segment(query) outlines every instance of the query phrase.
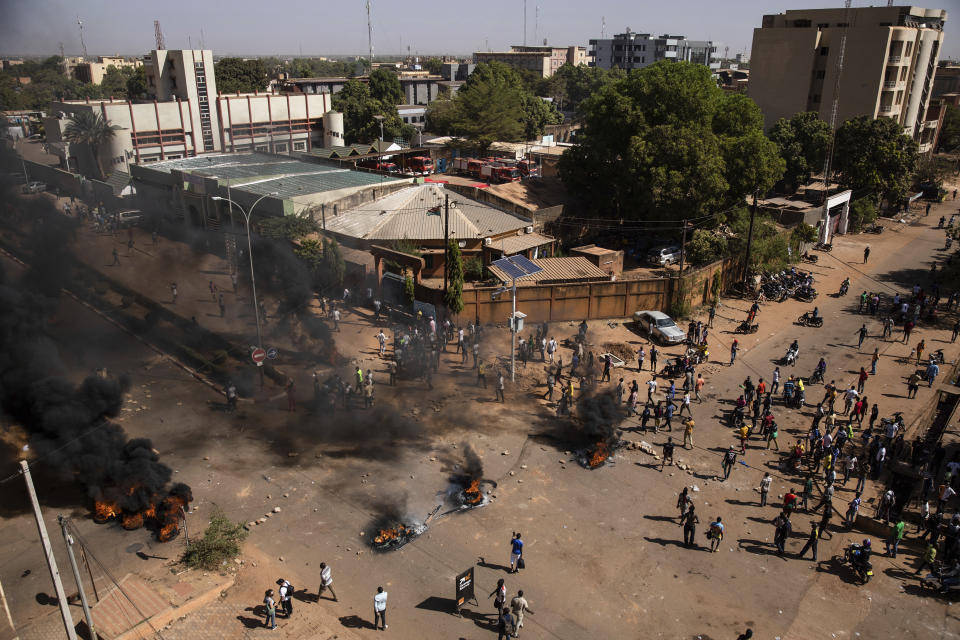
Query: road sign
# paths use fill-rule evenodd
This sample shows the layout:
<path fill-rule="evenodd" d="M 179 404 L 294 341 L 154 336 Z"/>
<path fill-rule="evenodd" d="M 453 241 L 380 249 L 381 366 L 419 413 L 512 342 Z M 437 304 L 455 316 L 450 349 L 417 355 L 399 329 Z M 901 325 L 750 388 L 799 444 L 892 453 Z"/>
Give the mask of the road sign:
<path fill-rule="evenodd" d="M 278 356 L 278 350 L 275 348 L 269 348 L 266 353 L 266 357 L 271 360 L 277 358 Z"/>
<path fill-rule="evenodd" d="M 266 358 L 267 354 L 265 350 L 259 347 L 254 349 L 251 353 L 251 358 L 258 366 L 262 366 L 262 364 Z"/>

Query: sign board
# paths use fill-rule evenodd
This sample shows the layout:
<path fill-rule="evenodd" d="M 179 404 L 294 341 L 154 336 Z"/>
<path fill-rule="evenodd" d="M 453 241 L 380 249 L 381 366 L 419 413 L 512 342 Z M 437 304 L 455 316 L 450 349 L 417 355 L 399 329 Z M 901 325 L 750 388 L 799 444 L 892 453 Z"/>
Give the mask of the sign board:
<path fill-rule="evenodd" d="M 265 350 L 259 347 L 254 349 L 251 353 L 251 358 L 258 366 L 262 366 L 263 363 L 267 356 L 267 354 Z"/>
<path fill-rule="evenodd" d="M 271 360 L 277 358 L 278 356 L 278 350 L 275 348 L 269 348 L 266 352 L 266 357 Z"/>
<path fill-rule="evenodd" d="M 455 598 L 456 606 L 458 611 L 467 601 L 475 600 L 474 589 L 474 567 L 472 566 L 456 577 L 455 592 Z"/>

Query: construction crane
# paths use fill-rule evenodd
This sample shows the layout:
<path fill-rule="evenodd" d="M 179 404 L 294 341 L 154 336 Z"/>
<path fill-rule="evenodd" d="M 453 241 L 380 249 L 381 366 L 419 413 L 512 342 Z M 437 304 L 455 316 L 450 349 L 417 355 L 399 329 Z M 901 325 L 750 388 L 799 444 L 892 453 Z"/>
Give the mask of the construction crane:
<path fill-rule="evenodd" d="M 163 34 L 161 28 L 159 20 L 154 20 L 155 40 L 157 50 L 165 50 L 166 48 Z"/>
<path fill-rule="evenodd" d="M 83 53 L 84 60 L 88 57 L 87 49 L 86 48 L 83 37 L 83 32 L 82 28 L 83 24 L 79 16 L 77 16 L 77 21 L 79 29 L 79 35 Z"/>
<path fill-rule="evenodd" d="M 823 222 L 820 241 L 826 243 L 828 238 L 829 208 L 828 209 L 830 176 L 834 151 L 841 79 L 844 63 L 845 48 L 851 11 L 851 0 L 845 0 L 844 28 L 841 35 L 839 52 L 836 65 L 836 73 L 834 81 L 833 94 L 829 124 L 831 133 L 825 155 L 823 175 L 824 188 L 823 195 Z"/>

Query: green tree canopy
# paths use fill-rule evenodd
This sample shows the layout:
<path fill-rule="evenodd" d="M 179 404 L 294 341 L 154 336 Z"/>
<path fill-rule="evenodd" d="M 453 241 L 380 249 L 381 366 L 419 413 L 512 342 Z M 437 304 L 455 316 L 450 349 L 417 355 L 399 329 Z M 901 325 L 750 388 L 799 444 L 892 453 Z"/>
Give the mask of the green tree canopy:
<path fill-rule="evenodd" d="M 409 138 L 413 133 L 413 127 L 403 124 L 393 104 L 386 104 L 372 97 L 369 86 L 357 80 L 349 80 L 340 91 L 333 96 L 332 103 L 333 109 L 343 113 L 346 142 L 349 144 L 357 142 L 371 142 L 380 138 L 380 123 L 374 118 L 375 114 L 384 116 L 383 124 L 384 140 L 391 140 L 396 137 Z"/>
<path fill-rule="evenodd" d="M 464 309 L 463 298 L 464 270 L 461 252 L 457 240 L 450 240 L 448 246 L 446 267 L 448 284 L 447 289 L 444 295 L 444 301 L 449 310 L 455 315 L 460 313 Z"/>
<path fill-rule="evenodd" d="M 565 186 L 593 212 L 628 219 L 676 220 L 701 216 L 742 201 L 752 191 L 766 192 L 783 174 L 783 163 L 776 151 L 776 146 L 762 135 L 762 115 L 755 103 L 740 94 L 727 94 L 718 88 L 706 66 L 683 62 L 661 62 L 607 83 L 580 105 L 584 123 L 578 144 L 561 157 L 559 169 Z"/>
<path fill-rule="evenodd" d="M 399 81 L 398 75 L 389 69 L 379 68 L 373 71 L 369 77 L 369 87 L 372 98 L 381 102 L 381 103 L 395 106 L 402 103 L 404 99 L 404 94 Z"/>
<path fill-rule="evenodd" d="M 836 133 L 834 149 L 834 167 L 838 174 L 838 181 L 844 187 L 853 189 L 857 197 L 869 194 L 878 199 L 882 198 L 895 203 L 905 194 L 910 184 L 918 159 L 918 144 L 903 133 L 903 127 L 893 119 L 858 116 L 843 123 Z"/>
<path fill-rule="evenodd" d="M 265 90 L 269 84 L 269 80 L 264 62 L 260 59 L 246 60 L 239 58 L 223 58 L 215 63 L 216 82 L 218 91 L 225 93 L 251 93 Z"/>
<path fill-rule="evenodd" d="M 832 137 L 829 124 L 819 118 L 817 112 L 799 112 L 789 119 L 779 119 L 769 133 L 769 137 L 777 146 L 780 156 L 785 160 L 785 169 L 782 184 L 785 189 L 792 191 L 809 180 L 812 173 L 822 172 L 825 159 L 825 154 Z"/>
<path fill-rule="evenodd" d="M 101 147 L 115 136 L 115 131 L 121 128 L 116 125 L 112 125 L 97 112 L 91 111 L 79 111 L 71 117 L 64 130 L 64 138 L 69 142 L 86 147 L 91 152 L 100 177 L 105 177 L 100 158 L 99 152 Z"/>
<path fill-rule="evenodd" d="M 949 105 L 948 104 L 942 125 L 938 144 L 940 151 L 947 152 L 953 152 L 960 149 L 960 107 Z"/>
<path fill-rule="evenodd" d="M 443 98 L 438 98 L 429 103 L 426 110 L 426 129 L 429 131 L 439 135 L 450 135 L 454 133 L 454 127 L 457 117 L 457 104 L 453 99 Z"/>
<path fill-rule="evenodd" d="M 125 98 L 129 97 L 128 87 L 128 83 L 136 74 L 136 70 L 132 67 L 123 67 L 119 68 L 113 65 L 109 65 L 100 84 L 101 93 L 105 97 Z"/>
<path fill-rule="evenodd" d="M 435 57 L 431 57 L 426 59 L 422 62 L 423 68 L 433 75 L 439 75 L 442 70 L 443 60 L 439 58 Z"/>
<path fill-rule="evenodd" d="M 539 95 L 553 98 L 558 104 L 558 108 L 566 110 L 577 110 L 582 102 L 597 92 L 608 83 L 624 78 L 627 74 L 621 69 L 605 70 L 601 68 L 582 65 L 575 66 L 570 64 L 564 64 L 549 78 L 545 79 L 540 83 L 538 91 Z"/>

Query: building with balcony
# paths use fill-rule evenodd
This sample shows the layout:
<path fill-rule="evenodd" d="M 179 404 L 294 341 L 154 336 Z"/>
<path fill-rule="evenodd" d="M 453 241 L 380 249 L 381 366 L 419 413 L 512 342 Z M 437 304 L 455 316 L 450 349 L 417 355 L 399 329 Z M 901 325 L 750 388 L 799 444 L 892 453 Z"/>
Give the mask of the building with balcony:
<path fill-rule="evenodd" d="M 835 96 L 837 100 L 837 125 L 855 116 L 888 117 L 902 125 L 905 133 L 924 145 L 923 132 L 927 129 L 926 120 L 947 14 L 945 10 L 905 6 L 797 10 L 763 17 L 762 26 L 754 30 L 748 95 L 757 102 L 764 114 L 764 125 L 767 130 L 780 118 L 789 118 L 801 111 L 816 111 L 824 121 L 830 121 Z M 843 69 L 837 82 L 837 64 L 844 35 Z"/>
<path fill-rule="evenodd" d="M 570 64 L 576 66 L 588 63 L 586 47 L 575 46 L 563 47 L 539 46 L 512 46 L 510 51 L 502 52 L 474 52 L 474 62 L 478 64 L 486 62 L 497 61 L 512 66 L 534 72 L 544 78 L 552 76 L 563 64 Z"/>
<path fill-rule="evenodd" d="M 643 68 L 661 60 L 686 61 L 701 64 L 717 69 L 720 63 L 713 61 L 716 50 L 713 42 L 689 40 L 682 36 L 667 35 L 655 36 L 648 34 L 634 33 L 628 28 L 624 33 L 615 35 L 612 39 L 591 39 L 588 54 L 592 60 L 590 65 L 605 69 L 619 68 L 627 70 Z"/>
<path fill-rule="evenodd" d="M 960 64 L 943 62 L 937 67 L 934 79 L 934 85 L 932 94 L 932 98 L 939 98 L 946 94 L 951 94 L 960 93 Z"/>

